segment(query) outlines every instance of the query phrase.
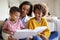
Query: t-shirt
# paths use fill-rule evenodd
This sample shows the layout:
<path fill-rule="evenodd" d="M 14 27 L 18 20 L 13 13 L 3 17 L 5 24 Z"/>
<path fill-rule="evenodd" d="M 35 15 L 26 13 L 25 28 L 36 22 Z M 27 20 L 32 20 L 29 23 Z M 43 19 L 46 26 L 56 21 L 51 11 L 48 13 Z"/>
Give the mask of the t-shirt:
<path fill-rule="evenodd" d="M 23 24 L 22 24 L 21 20 L 18 19 L 15 23 L 14 23 L 8 19 L 5 23 L 3 29 L 6 30 L 13 32 L 17 31 L 15 30 L 20 30 L 24 28 Z"/>
<path fill-rule="evenodd" d="M 28 28 L 33 30 L 38 27 L 41 27 L 46 26 L 48 28 L 46 30 L 39 34 L 37 35 L 41 36 L 39 35 L 44 35 L 48 38 L 50 36 L 50 32 L 49 28 L 47 24 L 47 22 L 45 18 L 42 18 L 40 22 L 38 22 L 34 19 L 36 18 L 31 18 L 28 25 Z"/>

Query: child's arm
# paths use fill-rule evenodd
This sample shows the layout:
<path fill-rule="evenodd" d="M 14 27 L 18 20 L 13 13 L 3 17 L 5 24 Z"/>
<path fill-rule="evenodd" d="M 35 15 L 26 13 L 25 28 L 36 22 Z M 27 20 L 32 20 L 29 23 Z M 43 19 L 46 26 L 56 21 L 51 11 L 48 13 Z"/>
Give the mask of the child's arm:
<path fill-rule="evenodd" d="M 3 32 L 8 34 L 13 35 L 13 32 L 11 32 L 7 30 L 4 30 L 3 28 Z"/>
<path fill-rule="evenodd" d="M 8 34 L 12 34 L 8 29 L 8 23 L 6 21 L 5 23 L 2 30 L 3 30 L 3 32 Z"/>
<path fill-rule="evenodd" d="M 47 20 L 44 18 L 42 25 L 47 27 L 47 29 L 41 34 L 44 34 L 45 37 L 49 38 L 50 34 L 51 34 L 50 29 L 48 26 Z"/>

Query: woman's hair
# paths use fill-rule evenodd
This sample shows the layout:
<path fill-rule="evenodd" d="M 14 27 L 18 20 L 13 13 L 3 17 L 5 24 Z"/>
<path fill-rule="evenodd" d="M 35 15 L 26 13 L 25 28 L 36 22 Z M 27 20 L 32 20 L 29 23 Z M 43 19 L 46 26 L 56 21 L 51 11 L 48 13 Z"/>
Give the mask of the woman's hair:
<path fill-rule="evenodd" d="M 20 9 L 18 7 L 12 6 L 14 7 L 11 7 L 9 12 L 11 13 L 16 12 L 20 12 Z"/>
<path fill-rule="evenodd" d="M 42 4 L 35 4 L 34 7 L 34 11 L 33 9 L 34 13 L 36 9 L 37 9 L 43 13 L 42 17 L 43 16 L 47 15 L 46 14 L 46 11 L 45 7 L 42 6 Z"/>
<path fill-rule="evenodd" d="M 26 1 L 24 1 L 24 3 L 23 1 L 19 7 L 19 9 L 23 10 L 22 9 L 22 6 L 25 5 L 29 5 L 30 7 L 30 9 L 27 15 L 30 16 L 32 16 L 32 4 L 30 2 Z"/>

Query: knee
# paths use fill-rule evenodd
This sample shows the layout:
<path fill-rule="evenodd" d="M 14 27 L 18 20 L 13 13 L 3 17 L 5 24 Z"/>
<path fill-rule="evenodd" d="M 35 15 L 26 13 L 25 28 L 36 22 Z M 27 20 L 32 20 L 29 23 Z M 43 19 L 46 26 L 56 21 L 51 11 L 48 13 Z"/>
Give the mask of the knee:
<path fill-rule="evenodd" d="M 33 36 L 33 40 L 43 40 L 38 36 Z"/>

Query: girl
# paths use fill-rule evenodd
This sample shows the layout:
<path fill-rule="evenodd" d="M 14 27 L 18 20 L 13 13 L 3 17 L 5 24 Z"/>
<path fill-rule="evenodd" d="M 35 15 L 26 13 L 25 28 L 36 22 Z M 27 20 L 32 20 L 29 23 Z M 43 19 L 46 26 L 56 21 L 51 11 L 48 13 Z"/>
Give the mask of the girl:
<path fill-rule="evenodd" d="M 46 9 L 40 4 L 35 4 L 34 7 L 34 13 L 35 17 L 30 19 L 28 28 L 33 30 L 38 27 L 46 26 L 48 28 L 41 33 L 37 35 L 43 40 L 48 40 L 48 39 L 50 35 L 50 31 L 48 27 L 46 19 L 42 17 L 46 15 Z M 33 40 L 35 39 L 33 36 Z"/>
<path fill-rule="evenodd" d="M 10 17 L 9 18 L 5 23 L 3 28 L 3 32 L 2 35 L 4 40 L 16 40 L 12 37 L 13 35 L 16 30 L 20 30 L 24 28 L 24 26 L 23 26 L 21 21 L 18 19 L 20 15 L 20 9 L 14 6 L 13 8 L 12 6 L 9 12 Z"/>

